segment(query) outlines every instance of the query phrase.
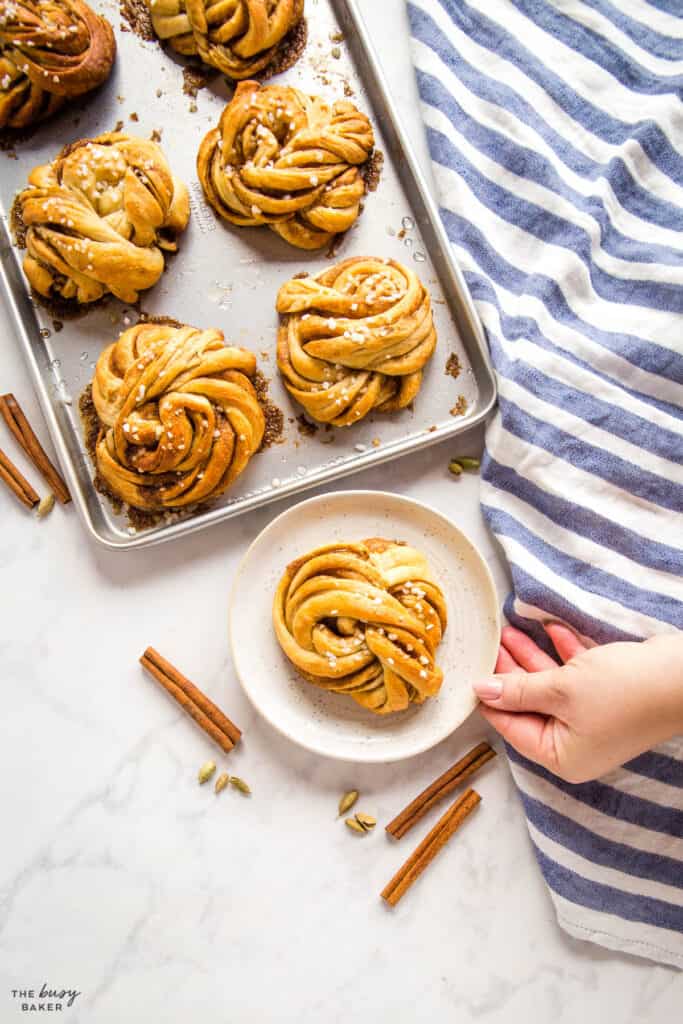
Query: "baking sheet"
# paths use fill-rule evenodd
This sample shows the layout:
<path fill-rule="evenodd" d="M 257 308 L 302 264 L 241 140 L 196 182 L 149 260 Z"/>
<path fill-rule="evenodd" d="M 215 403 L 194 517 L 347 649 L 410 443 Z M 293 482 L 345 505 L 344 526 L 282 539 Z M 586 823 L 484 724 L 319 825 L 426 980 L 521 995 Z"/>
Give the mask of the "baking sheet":
<path fill-rule="evenodd" d="M 278 499 L 455 435 L 485 417 L 496 398 L 482 330 L 427 187 L 401 129 L 356 0 L 307 0 L 308 44 L 296 66 L 273 80 L 334 100 L 352 89 L 351 100 L 371 117 L 378 147 L 386 157 L 378 190 L 366 197 L 365 210 L 334 254 L 334 261 L 358 255 L 392 257 L 414 268 L 431 291 L 438 342 L 413 409 L 390 415 L 375 414 L 350 428 L 303 434 L 296 419 L 303 411 L 288 395 L 277 375 L 275 295 L 283 282 L 302 269 L 315 274 L 331 264 L 328 256 L 294 249 L 268 229 L 238 229 L 220 222 L 205 201 L 195 171 L 196 152 L 205 132 L 214 126 L 232 90 L 217 77 L 194 98 L 183 93 L 183 60 L 121 28 L 117 4 L 95 1 L 91 6 L 108 17 L 117 32 L 118 56 L 112 76 L 99 92 L 42 126 L 12 154 L 1 154 L 0 199 L 2 210 L 0 261 L 5 297 L 75 504 L 90 534 L 110 548 L 131 548 L 169 540 Z M 93 486 L 94 467 L 84 447 L 77 400 L 92 376 L 97 356 L 119 333 L 138 319 L 139 311 L 114 299 L 55 330 L 54 316 L 30 301 L 20 266 L 21 254 L 11 247 L 6 219 L 13 199 L 33 166 L 50 160 L 65 142 L 111 130 L 120 121 L 126 131 L 146 137 L 156 130 L 173 171 L 188 184 L 191 200 L 191 222 L 157 286 L 141 294 L 140 309 L 153 316 L 168 316 L 196 326 L 221 328 L 228 340 L 252 349 L 270 385 L 270 397 L 284 413 L 284 441 L 256 455 L 232 489 L 210 508 L 193 515 L 182 514 L 152 528 L 135 530 Z M 456 379 L 444 371 L 450 353 L 455 353 L 462 369 Z M 458 401 L 468 409 L 463 416 L 450 413 Z"/>

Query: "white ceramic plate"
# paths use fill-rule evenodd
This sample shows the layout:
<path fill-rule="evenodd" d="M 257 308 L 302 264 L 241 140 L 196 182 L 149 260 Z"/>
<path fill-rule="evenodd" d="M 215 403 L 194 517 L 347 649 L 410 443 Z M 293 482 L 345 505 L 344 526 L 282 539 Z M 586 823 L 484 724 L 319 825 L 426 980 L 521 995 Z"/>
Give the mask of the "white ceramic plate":
<path fill-rule="evenodd" d="M 470 682 L 494 671 L 500 630 L 497 595 L 489 569 L 472 542 L 441 513 L 417 501 L 386 492 L 353 490 L 315 497 L 295 505 L 273 520 L 252 543 L 238 568 L 230 599 L 229 631 L 234 663 L 241 685 L 258 711 L 281 733 L 307 749 L 326 756 L 357 762 L 390 762 L 417 755 L 444 739 L 467 718 L 476 705 Z M 448 626 L 437 652 L 437 661 L 445 673 L 440 695 L 403 712 L 380 717 L 364 709 L 347 696 L 323 691 L 300 678 L 280 648 L 271 623 L 271 604 L 278 581 L 289 561 L 329 541 L 357 541 L 376 536 L 405 541 L 424 552 L 448 600 Z"/>

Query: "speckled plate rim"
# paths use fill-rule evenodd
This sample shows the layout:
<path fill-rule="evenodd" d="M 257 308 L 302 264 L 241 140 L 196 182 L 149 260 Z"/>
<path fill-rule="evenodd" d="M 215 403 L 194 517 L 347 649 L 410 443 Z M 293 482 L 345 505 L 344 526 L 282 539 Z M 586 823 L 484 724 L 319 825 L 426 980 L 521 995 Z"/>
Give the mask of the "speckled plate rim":
<path fill-rule="evenodd" d="M 253 707 L 278 733 L 297 745 L 311 752 L 331 759 L 359 763 L 393 763 L 416 756 L 429 750 L 452 734 L 469 716 L 476 707 L 476 699 L 467 711 L 455 721 L 444 720 L 439 729 L 435 729 L 421 742 L 393 754 L 384 749 L 375 751 L 371 749 L 341 751 L 309 740 L 284 727 L 270 712 L 267 703 L 260 700 L 258 688 L 254 690 L 244 672 L 236 648 L 234 633 L 234 609 L 241 577 L 254 555 L 282 525 L 284 521 L 316 505 L 333 503 L 337 500 L 348 501 L 350 497 L 366 503 L 389 500 L 403 506 L 408 510 L 419 511 L 437 518 L 453 536 L 455 540 L 468 546 L 481 572 L 486 585 L 486 597 L 487 612 L 493 621 L 495 642 L 490 646 L 490 672 L 494 670 L 498 649 L 501 622 L 498 595 L 492 574 L 480 550 L 471 538 L 446 515 L 427 503 L 388 491 L 351 489 L 321 494 L 297 503 L 286 509 L 265 526 L 251 543 L 240 560 L 234 574 L 228 602 L 228 636 L 232 663 L 240 685 Z M 269 617 L 268 628 L 273 628 Z"/>

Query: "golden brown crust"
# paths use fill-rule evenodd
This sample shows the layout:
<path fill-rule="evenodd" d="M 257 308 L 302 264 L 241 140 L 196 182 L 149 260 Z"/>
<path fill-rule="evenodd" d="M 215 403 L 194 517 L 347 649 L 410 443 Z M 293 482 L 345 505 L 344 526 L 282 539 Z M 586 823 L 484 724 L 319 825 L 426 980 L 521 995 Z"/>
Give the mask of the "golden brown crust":
<path fill-rule="evenodd" d="M 429 294 L 414 272 L 394 260 L 361 257 L 348 259 L 314 276 L 292 279 L 280 288 L 276 307 L 281 316 L 277 350 L 278 367 L 288 390 L 314 419 L 337 426 L 351 426 L 372 411 L 391 412 L 408 406 L 420 389 L 423 369 L 437 345 Z"/>
<path fill-rule="evenodd" d="M 95 451 L 98 472 L 107 490 L 134 508 L 149 512 L 194 506 L 219 496 L 234 482 L 261 444 L 266 423 L 252 380 L 256 373 L 256 359 L 250 351 L 226 344 L 221 331 L 141 322 L 127 330 L 99 356 L 92 385 L 92 399 L 102 427 Z"/>
<path fill-rule="evenodd" d="M 268 69 L 270 65 L 277 64 L 287 37 L 303 18 L 304 0 L 271 0 L 267 3 L 262 0 L 146 0 L 154 30 L 160 40 L 168 43 L 177 52 L 186 56 L 196 55 L 206 64 L 214 67 L 233 80 L 244 80 Z"/>
<path fill-rule="evenodd" d="M 9 0 L 0 6 L 0 129 L 23 129 L 47 117 L 60 108 L 66 98 L 81 95 L 101 85 L 109 75 L 116 53 L 115 39 L 109 22 L 97 14 L 82 0 Z"/>
<path fill-rule="evenodd" d="M 29 186 L 16 196 L 15 209 L 27 255 L 22 266 L 34 291 L 50 300 L 62 299 L 82 304 L 92 303 L 108 292 L 128 303 L 136 302 L 139 291 L 154 285 L 164 271 L 164 251 L 176 250 L 175 236 L 186 227 L 189 217 L 189 197 L 185 185 L 173 176 L 160 147 L 154 142 L 116 132 L 68 145 L 52 163 L 35 168 L 29 176 Z"/>
<path fill-rule="evenodd" d="M 433 657 L 448 622 L 444 595 L 433 578 L 423 554 L 401 542 L 376 538 L 360 543 L 333 543 L 314 550 L 289 564 L 280 582 L 273 603 L 273 624 L 281 648 L 305 680 L 327 690 L 347 694 L 364 707 L 380 715 L 397 711 L 437 694 L 444 678 Z"/>
<path fill-rule="evenodd" d="M 363 168 L 372 153 L 374 137 L 369 119 L 347 100 L 331 104 L 293 88 L 247 81 L 239 83 L 233 98 L 224 110 L 218 126 L 205 136 L 197 157 L 197 171 L 207 199 L 221 217 L 238 226 L 268 226 L 291 244 L 304 249 L 318 249 L 330 244 L 336 235 L 349 229 L 358 216 L 365 187 Z"/>

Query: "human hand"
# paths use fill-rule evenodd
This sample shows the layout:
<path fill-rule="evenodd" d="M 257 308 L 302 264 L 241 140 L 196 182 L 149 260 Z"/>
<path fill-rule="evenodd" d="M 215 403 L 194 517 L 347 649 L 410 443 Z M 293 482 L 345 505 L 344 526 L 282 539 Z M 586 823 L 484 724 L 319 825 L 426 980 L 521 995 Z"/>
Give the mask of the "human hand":
<path fill-rule="evenodd" d="M 519 753 L 573 784 L 597 778 L 655 745 L 683 732 L 683 633 L 663 634 L 642 642 L 619 642 L 588 648 L 567 626 L 548 622 L 544 627 L 564 665 L 559 666 L 524 633 L 510 626 L 503 629 L 496 673 L 491 679 L 473 684 L 483 716 Z"/>

